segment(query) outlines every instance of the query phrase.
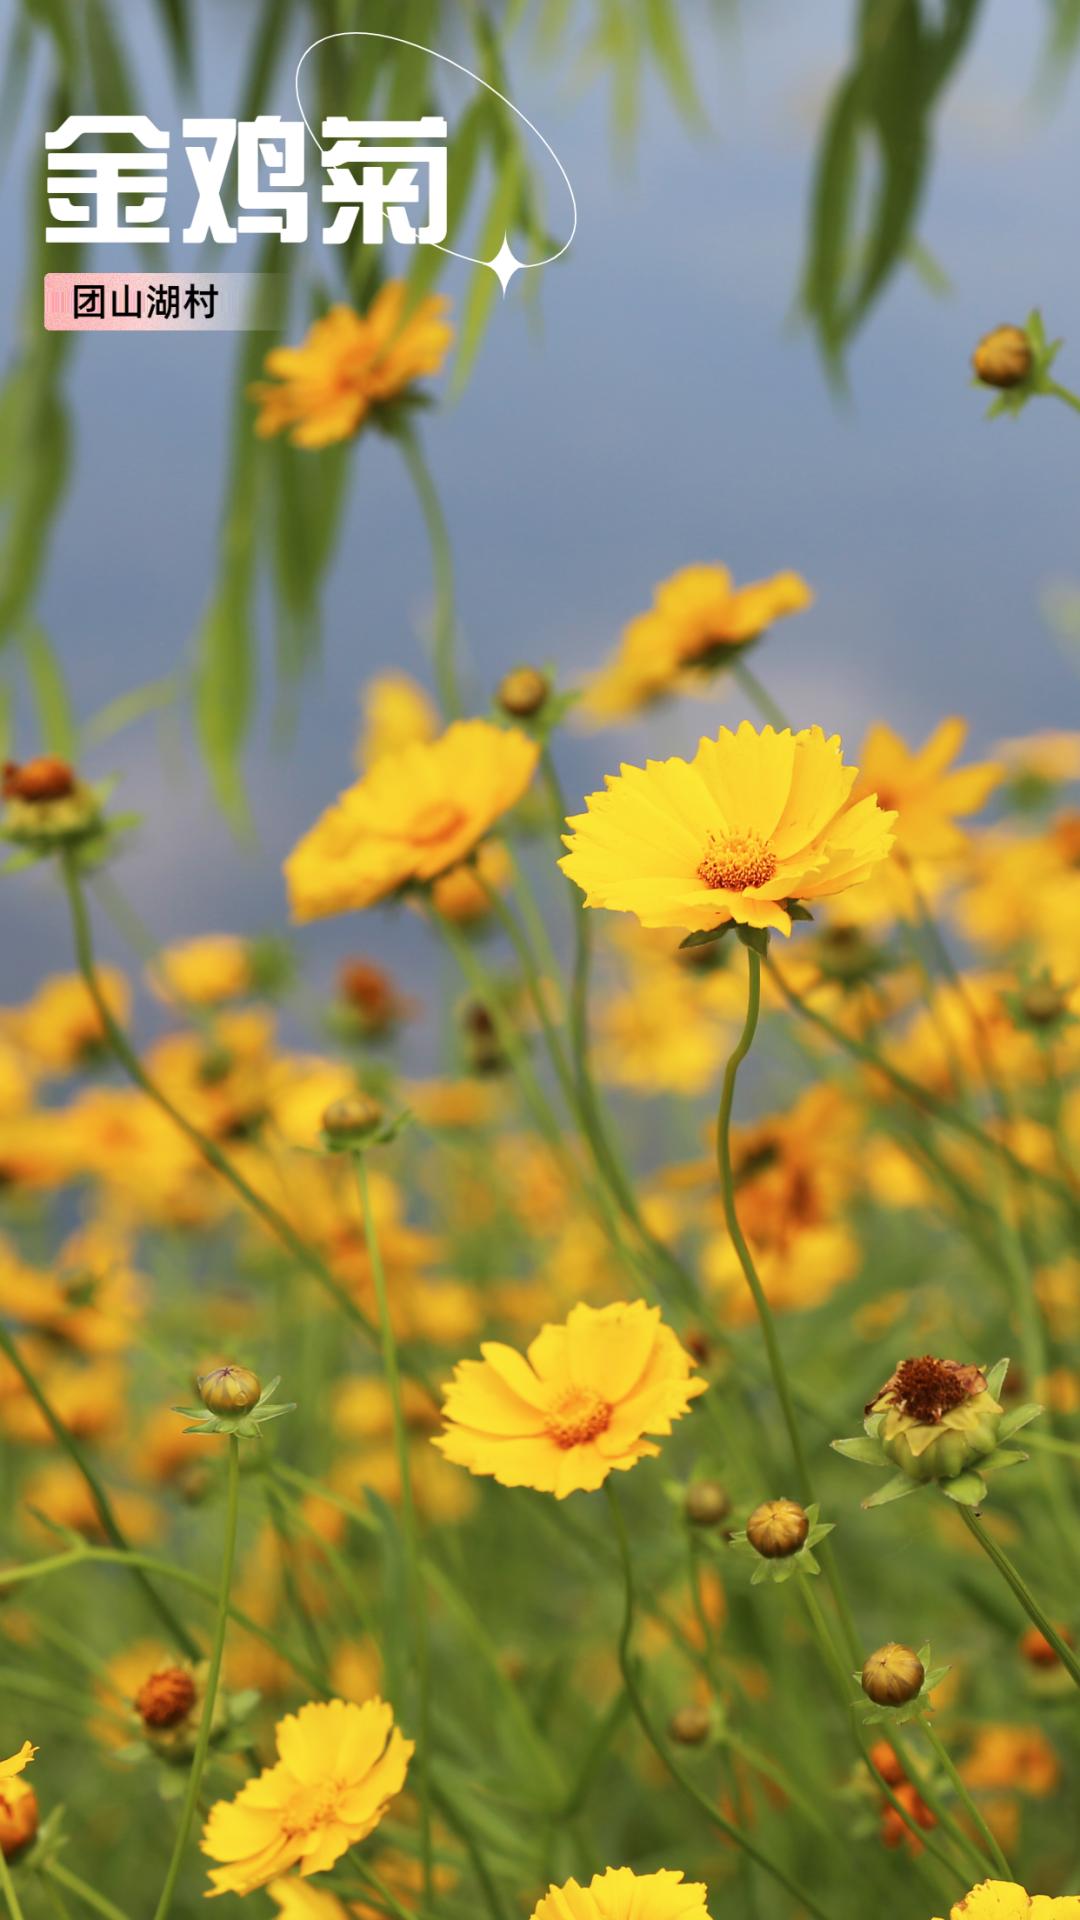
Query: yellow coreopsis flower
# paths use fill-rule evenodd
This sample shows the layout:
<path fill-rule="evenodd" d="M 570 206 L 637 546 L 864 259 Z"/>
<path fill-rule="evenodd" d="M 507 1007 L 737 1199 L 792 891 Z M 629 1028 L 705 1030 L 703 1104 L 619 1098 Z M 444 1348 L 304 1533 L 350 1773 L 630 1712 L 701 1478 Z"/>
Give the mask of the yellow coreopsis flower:
<path fill-rule="evenodd" d="M 372 409 L 393 400 L 418 379 L 439 371 L 452 342 L 453 330 L 445 318 L 450 303 L 446 296 L 428 295 L 407 315 L 405 282 L 392 280 L 383 286 L 364 315 L 340 304 L 314 323 L 301 345 L 277 347 L 267 354 L 264 365 L 270 380 L 253 384 L 249 393 L 261 406 L 255 429 L 264 438 L 289 429 L 293 445 L 314 449 L 352 437 Z"/>
<path fill-rule="evenodd" d="M 583 1303 L 574 1307 L 563 1325 L 545 1325 L 524 1355 L 496 1341 L 481 1345 L 482 1360 L 460 1362 L 445 1392 L 445 1431 L 433 1441 L 447 1459 L 509 1487 L 524 1486 L 564 1497 L 573 1491 L 597 1489 L 613 1470 L 625 1470 L 660 1451 L 647 1434 L 666 1435 L 708 1383 L 690 1375 L 694 1363 L 656 1308 L 639 1301 L 629 1306 L 621 1301 L 597 1310 Z"/>
<path fill-rule="evenodd" d="M 211 1809 L 202 1837 L 202 1850 L 222 1865 L 210 1870 L 211 1896 L 229 1892 L 245 1895 L 298 1865 L 303 1876 L 326 1870 L 378 1825 L 391 1801 L 401 1790 L 414 1746 L 394 1725 L 392 1708 L 376 1697 L 360 1706 L 341 1700 L 310 1703 L 279 1722 L 276 1729 L 278 1762 L 246 1783 L 231 1802 L 219 1801 Z"/>
<path fill-rule="evenodd" d="M 363 772 L 385 757 L 417 742 L 427 743 L 439 733 L 439 713 L 425 689 L 411 676 L 402 672 L 388 672 L 370 679 L 361 690 L 361 727 L 355 757 L 358 770 Z"/>
<path fill-rule="evenodd" d="M 606 792 L 588 796 L 586 813 L 570 818 L 562 870 L 585 891 L 585 905 L 635 913 L 644 927 L 706 931 L 731 923 L 791 933 L 791 904 L 837 893 L 865 879 L 890 850 L 895 814 L 884 812 L 873 795 L 851 799 L 858 770 L 844 765 L 839 736 L 826 737 L 820 728 L 778 732 L 743 722 L 735 733 L 722 728 L 717 739 L 703 739 L 694 760 L 649 761 L 643 769 L 623 765 L 618 776 L 608 776 Z"/>
<path fill-rule="evenodd" d="M 100 1013 L 80 975 L 57 975 L 47 977 L 23 1006 L 0 1011 L 0 1029 L 46 1074 L 66 1074 L 93 1059 L 106 1042 Z M 131 998 L 125 977 L 117 970 L 108 966 L 98 969 L 98 983 L 107 1008 L 118 1022 L 126 1021 Z"/>
<path fill-rule="evenodd" d="M 707 1890 L 703 1883 L 685 1883 L 682 1871 L 663 1870 L 641 1875 L 626 1867 L 608 1869 L 584 1886 L 572 1879 L 558 1887 L 552 1885 L 533 1910 L 531 1920 L 708 1920 L 706 1904 Z"/>
<path fill-rule="evenodd" d="M 880 723 L 871 728 L 863 745 L 855 796 L 873 793 L 881 806 L 897 810 L 896 853 L 911 862 L 951 859 L 964 851 L 967 837 L 956 821 L 978 812 L 1004 777 L 1005 769 L 993 760 L 960 767 L 953 766 L 969 731 L 965 720 L 955 716 L 943 720 L 919 749 L 912 749 L 887 725 Z"/>
<path fill-rule="evenodd" d="M 475 719 L 453 723 L 435 742 L 415 744 L 381 760 L 328 810 L 288 856 L 284 868 L 293 918 L 305 921 L 376 904 L 409 884 L 429 882 L 470 855 L 497 820 L 521 798 L 533 776 L 539 756 L 539 745 L 520 732 Z"/>
<path fill-rule="evenodd" d="M 149 970 L 149 981 L 152 989 L 159 997 L 199 1006 L 216 1006 L 245 996 L 252 991 L 252 965 L 248 943 L 235 935 L 210 934 L 196 937 L 165 949 L 155 960 Z"/>
<path fill-rule="evenodd" d="M 775 619 L 804 609 L 812 602 L 812 591 L 797 573 L 787 571 L 737 589 L 726 566 L 695 564 L 681 570 L 655 588 L 653 607 L 626 624 L 612 659 L 586 690 L 581 711 L 601 722 L 644 707 L 663 695 L 693 690 L 703 675 L 761 634 Z"/>
<path fill-rule="evenodd" d="M 1080 1920 L 1080 1896 L 1070 1895 L 1055 1897 L 1028 1894 L 1024 1887 L 1011 1883 L 988 1880 L 975 1887 L 950 1909 L 950 1920 Z"/>

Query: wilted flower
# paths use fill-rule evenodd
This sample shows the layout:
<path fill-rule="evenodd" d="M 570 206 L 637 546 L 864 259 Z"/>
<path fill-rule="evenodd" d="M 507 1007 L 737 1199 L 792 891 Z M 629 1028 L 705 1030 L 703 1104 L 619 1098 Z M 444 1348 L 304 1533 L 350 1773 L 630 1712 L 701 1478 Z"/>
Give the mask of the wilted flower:
<path fill-rule="evenodd" d="M 482 1345 L 482 1361 L 461 1361 L 446 1391 L 444 1432 L 433 1440 L 447 1459 L 509 1487 L 526 1486 L 564 1497 L 574 1491 L 598 1488 L 613 1470 L 627 1470 L 661 1450 L 647 1435 L 666 1435 L 708 1383 L 691 1375 L 692 1361 L 655 1308 L 640 1302 L 595 1308 L 583 1303 L 574 1307 L 564 1325 L 545 1325 L 524 1356 L 497 1341 Z"/>
<path fill-rule="evenodd" d="M 264 438 L 288 429 L 293 445 L 314 449 L 352 437 L 372 410 L 387 405 L 420 378 L 440 370 L 454 335 L 445 317 L 450 304 L 446 296 L 427 296 L 406 314 L 406 287 L 403 281 L 387 281 L 363 316 L 339 304 L 313 323 L 301 345 L 276 347 L 266 355 L 265 368 L 270 380 L 253 384 L 249 394 L 261 406 L 255 429 Z"/>
<path fill-rule="evenodd" d="M 882 811 L 873 795 L 850 801 L 858 770 L 843 764 L 840 739 L 814 727 L 797 733 L 755 728 L 744 721 L 734 733 L 723 727 L 717 739 L 703 739 L 692 763 L 675 758 L 608 776 L 606 791 L 588 796 L 585 813 L 570 818 L 561 868 L 585 893 L 585 905 L 635 913 L 645 927 L 670 927 L 698 933 L 733 923 L 790 934 L 793 903 L 835 894 L 865 879 L 890 850 L 893 815 Z"/>
<path fill-rule="evenodd" d="M 232 1801 L 218 1801 L 211 1809 L 202 1837 L 203 1852 L 222 1864 L 209 1872 L 214 1894 L 247 1894 L 298 1864 L 303 1876 L 325 1871 L 378 1825 L 392 1799 L 401 1791 L 414 1747 L 394 1725 L 392 1708 L 376 1697 L 360 1706 L 340 1700 L 312 1702 L 277 1723 L 278 1762 L 245 1783 Z"/>
<path fill-rule="evenodd" d="M 886 1454 L 913 1480 L 950 1479 L 996 1447 L 1002 1407 L 990 1391 L 986 1376 L 978 1366 L 924 1356 L 902 1361 L 866 1409 L 867 1413 L 884 1415 L 877 1433 Z"/>
<path fill-rule="evenodd" d="M 925 1675 L 925 1666 L 915 1651 L 899 1643 L 886 1643 L 868 1657 L 862 1669 L 861 1682 L 864 1693 L 877 1706 L 901 1706 L 916 1698 L 923 1686 Z"/>
<path fill-rule="evenodd" d="M 0 835 L 17 843 L 45 848 L 54 844 L 80 839 L 97 827 L 100 817 L 98 795 L 81 781 L 69 763 L 55 755 L 44 755 L 23 764 L 6 763 L 0 771 L 0 797 L 4 802 L 0 817 Z"/>
<path fill-rule="evenodd" d="M 520 732 L 476 719 L 454 723 L 439 739 L 427 744 L 417 743 L 379 760 L 371 771 L 340 797 L 298 844 L 285 862 L 286 885 L 294 918 L 301 922 L 372 905 L 413 883 L 428 883 L 466 858 L 503 814 L 520 800 L 534 774 L 540 747 Z"/>

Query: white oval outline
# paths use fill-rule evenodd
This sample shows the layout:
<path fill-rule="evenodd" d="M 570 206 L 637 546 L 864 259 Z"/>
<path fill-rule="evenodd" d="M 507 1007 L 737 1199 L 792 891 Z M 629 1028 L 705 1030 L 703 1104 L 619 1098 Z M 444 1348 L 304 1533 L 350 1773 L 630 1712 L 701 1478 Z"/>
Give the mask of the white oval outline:
<path fill-rule="evenodd" d="M 489 261 L 460 252 L 439 243 L 427 242 L 446 255 L 473 264 L 485 266 L 495 272 L 501 283 L 504 297 L 513 272 L 540 268 L 555 262 L 567 252 L 575 237 L 578 224 L 578 208 L 575 194 L 567 171 L 553 148 L 539 129 L 522 110 L 490 83 L 451 57 L 403 37 L 371 30 L 340 30 L 320 37 L 304 49 L 297 63 L 294 76 L 294 91 L 299 112 L 306 130 L 322 156 L 325 152 L 307 119 L 300 94 L 300 74 L 307 56 L 320 46 L 338 38 L 349 37 L 377 38 L 420 51 L 454 68 L 491 93 L 524 123 L 540 142 L 555 163 L 563 179 L 570 197 L 573 215 L 571 232 L 566 242 L 553 254 L 537 261 L 521 261 L 513 252 L 506 234 L 498 254 Z M 502 272 L 496 264 L 505 249 L 515 265 L 504 281 Z"/>

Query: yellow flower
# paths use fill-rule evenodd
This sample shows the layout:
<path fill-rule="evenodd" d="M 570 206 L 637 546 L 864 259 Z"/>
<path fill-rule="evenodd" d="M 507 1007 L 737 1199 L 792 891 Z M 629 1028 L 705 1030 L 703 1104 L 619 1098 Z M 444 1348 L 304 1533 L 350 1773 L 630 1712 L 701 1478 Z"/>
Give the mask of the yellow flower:
<path fill-rule="evenodd" d="M 521 733 L 477 719 L 453 723 L 435 742 L 415 744 L 382 760 L 328 809 L 287 858 L 284 869 L 293 917 L 302 922 L 372 905 L 411 883 L 429 882 L 467 857 L 499 818 L 521 798 L 535 771 L 540 747 Z"/>
<path fill-rule="evenodd" d="M 660 1317 L 660 1310 L 639 1301 L 631 1305 L 620 1302 L 598 1309 L 578 1303 L 563 1325 L 545 1325 L 523 1356 L 503 1343 L 482 1344 L 482 1361 L 461 1361 L 446 1391 L 444 1432 L 433 1441 L 447 1459 L 480 1475 L 492 1475 L 502 1486 L 526 1486 L 563 1497 L 574 1491 L 599 1488 L 612 1470 L 628 1470 L 640 1459 L 661 1451 L 645 1434 L 666 1435 L 708 1383 L 691 1377 L 692 1359 Z"/>
<path fill-rule="evenodd" d="M 1057 1898 L 1039 1895 L 1029 1896 L 1024 1888 L 1013 1883 L 986 1881 L 975 1887 L 950 1909 L 950 1920 L 1080 1920 L 1080 1896 L 1070 1895 Z"/>
<path fill-rule="evenodd" d="M 435 738 L 439 730 L 438 712 L 426 691 L 407 673 L 387 672 L 367 682 L 361 692 L 361 731 L 355 755 L 358 772 L 366 771 L 378 761 L 417 742 L 426 743 Z"/>
<path fill-rule="evenodd" d="M 150 970 L 150 983 L 154 992 L 163 999 L 201 1006 L 214 1006 L 246 996 L 252 989 L 251 958 L 247 942 L 232 935 L 204 935 L 168 948 L 158 956 Z"/>
<path fill-rule="evenodd" d="M 313 324 L 301 345 L 274 348 L 266 355 L 265 370 L 271 380 L 253 384 L 249 394 L 261 405 L 255 431 L 264 438 L 291 428 L 290 439 L 298 447 L 318 448 L 353 436 L 371 409 L 391 401 L 417 380 L 440 370 L 454 335 L 445 317 L 450 301 L 444 296 L 426 296 L 408 316 L 405 312 L 406 288 L 403 281 L 391 281 L 381 288 L 366 314 L 359 315 L 344 305 L 335 306 Z"/>
<path fill-rule="evenodd" d="M 978 1791 L 1010 1789 L 1038 1797 L 1046 1797 L 1057 1790 L 1061 1776 L 1061 1765 L 1053 1746 L 1037 1726 L 1018 1726 L 994 1723 L 977 1728 L 972 1747 L 960 1769 L 968 1786 Z"/>
<path fill-rule="evenodd" d="M 707 1889 L 703 1883 L 686 1883 L 682 1872 L 664 1869 L 641 1876 L 626 1867 L 608 1869 L 602 1874 L 596 1874 L 585 1888 L 572 1879 L 560 1887 L 552 1885 L 533 1910 L 531 1920 L 708 1920 L 706 1904 Z"/>
<path fill-rule="evenodd" d="M 955 821 L 979 811 L 1005 775 L 1002 765 L 990 761 L 959 768 L 953 766 L 968 733 L 966 721 L 956 716 L 944 719 L 920 748 L 912 750 L 892 729 L 880 722 L 869 730 L 860 756 L 861 768 L 854 797 L 874 793 L 880 806 L 897 810 L 896 853 L 909 861 L 949 859 L 965 851 L 966 837 Z"/>
<path fill-rule="evenodd" d="M 211 1870 L 212 1894 L 251 1892 L 299 1863 L 303 1876 L 329 1869 L 348 1849 L 366 1837 L 379 1824 L 391 1799 L 401 1791 L 413 1746 L 394 1725 L 392 1709 L 376 1697 L 360 1706 L 341 1700 L 311 1703 L 277 1723 L 278 1762 L 247 1782 L 232 1801 L 213 1805 L 202 1836 L 202 1850 L 223 1865 Z"/>
<path fill-rule="evenodd" d="M 586 905 L 636 913 L 643 926 L 703 931 L 734 922 L 791 933 L 790 903 L 834 894 L 864 879 L 890 849 L 892 819 L 870 794 L 854 804 L 850 797 L 858 770 L 844 766 L 840 741 L 815 727 L 794 734 L 742 723 L 735 734 L 724 727 L 716 740 L 704 738 L 692 763 L 674 758 L 608 776 L 606 792 L 588 796 L 586 813 L 571 818 L 562 868 L 585 892 Z"/>
<path fill-rule="evenodd" d="M 34 1758 L 39 1749 L 26 1739 L 16 1754 L 0 1762 L 0 1780 L 8 1780 L 23 1772 Z"/>
<path fill-rule="evenodd" d="M 681 570 L 655 588 L 653 608 L 628 622 L 612 659 L 587 688 L 581 710 L 601 722 L 633 711 L 665 695 L 694 689 L 705 673 L 761 634 L 776 618 L 802 610 L 812 602 L 812 592 L 798 574 L 788 571 L 737 590 L 726 567 L 698 564 Z"/>
<path fill-rule="evenodd" d="M 24 1050 L 34 1064 L 47 1073 L 63 1074 L 82 1066 L 101 1050 L 105 1038 L 100 1015 L 80 975 L 58 975 L 46 978 L 26 1005 L 0 1013 L 0 1025 L 12 1041 Z M 130 997 L 126 981 L 118 971 L 105 966 L 98 971 L 98 981 L 106 1004 L 116 1020 L 123 1022 L 127 1018 Z"/>

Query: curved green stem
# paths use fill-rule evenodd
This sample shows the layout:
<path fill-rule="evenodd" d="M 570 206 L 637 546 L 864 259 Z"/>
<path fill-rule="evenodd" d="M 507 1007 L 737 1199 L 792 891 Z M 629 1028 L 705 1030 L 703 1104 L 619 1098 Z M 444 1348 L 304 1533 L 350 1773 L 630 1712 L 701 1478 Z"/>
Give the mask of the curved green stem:
<path fill-rule="evenodd" d="M 717 1153 L 725 1221 L 742 1270 L 752 1295 L 762 1330 L 772 1380 L 780 1405 L 792 1452 L 799 1495 L 806 1505 L 814 1498 L 791 1391 L 773 1316 L 749 1247 L 738 1221 L 730 1138 L 732 1111 L 739 1067 L 748 1054 L 756 1032 L 760 1009 L 761 981 L 761 957 L 752 946 L 747 946 L 748 974 L 747 1009 L 743 1028 L 725 1068 L 717 1121 Z"/>
<path fill-rule="evenodd" d="M 624 1588 L 624 1612 L 618 1647 L 619 1664 L 633 1712 L 644 1734 L 668 1773 L 711 1823 L 795 1898 L 799 1905 L 820 1920 L 827 1920 L 825 1913 L 804 1887 L 799 1887 L 776 1862 L 763 1853 L 743 1830 L 727 1818 L 671 1753 L 653 1721 L 638 1684 L 632 1653 L 632 1642 L 636 1604 L 632 1560 L 627 1532 L 618 1498 L 609 1479 L 605 1487 L 620 1555 Z"/>
<path fill-rule="evenodd" d="M 419 1763 L 420 1835 L 425 1903 L 430 1908 L 433 1885 L 431 1814 L 431 1674 L 425 1586 L 410 1462 L 408 1433 L 403 1409 L 397 1345 L 392 1323 L 386 1278 L 371 1204 L 365 1154 L 361 1150 L 354 1158 L 366 1242 L 372 1273 L 380 1331 L 383 1368 L 391 1404 L 394 1441 L 401 1487 L 403 1529 L 408 1573 L 419 1704 Z"/>
<path fill-rule="evenodd" d="M 10 1920 L 25 1920 L 7 1860 L 0 1848 L 0 1888 Z"/>
<path fill-rule="evenodd" d="M 217 1619 L 206 1679 L 202 1711 L 176 1837 L 163 1888 L 155 1911 L 154 1920 L 165 1920 L 170 1908 L 198 1807 L 198 1796 L 211 1738 L 214 1708 L 220 1679 L 229 1614 L 229 1601 L 236 1544 L 239 1498 L 239 1440 L 232 1434 L 228 1439 L 228 1459 L 225 1525 Z"/>
<path fill-rule="evenodd" d="M 962 1519 L 983 1550 L 1001 1574 L 1022 1607 L 1053 1648 L 1075 1684 L 1080 1688 L 1080 1666 L 1074 1654 L 1035 1599 L 1019 1571 L 1005 1552 L 986 1532 L 980 1521 L 969 1507 L 961 1505 L 959 1509 Z"/>
<path fill-rule="evenodd" d="M 129 1547 L 102 1482 L 74 1436 L 61 1420 L 23 1358 L 16 1343 L 4 1325 L 0 1321 L 0 1348 L 22 1380 L 58 1444 L 68 1456 L 84 1481 L 107 1539 L 124 1555 L 129 1554 Z M 156 1591 L 144 1570 L 132 1567 L 134 1575 L 162 1624 L 183 1653 L 190 1658 L 197 1654 L 197 1645 L 180 1619 Z"/>
<path fill-rule="evenodd" d="M 732 661 L 730 669 L 733 678 L 741 690 L 757 709 L 765 721 L 779 731 L 787 730 L 791 724 L 776 701 L 742 658 L 736 655 Z"/>
<path fill-rule="evenodd" d="M 128 1920 L 128 1916 L 112 1902 L 55 1858 L 44 1867 L 45 1873 L 105 1920 Z"/>
<path fill-rule="evenodd" d="M 980 1811 L 943 1743 L 928 1717 L 920 1723 L 929 1743 L 950 1781 L 958 1797 L 978 1831 L 986 1847 L 989 1858 L 1004 1881 L 1013 1882 L 1014 1876 L 1007 1859 L 991 1829 Z"/>
<path fill-rule="evenodd" d="M 1056 381 L 1049 380 L 1042 386 L 1042 391 L 1049 395 L 1058 399 L 1075 411 L 1080 412 L 1080 397 Z"/>
<path fill-rule="evenodd" d="M 431 549 L 434 591 L 433 650 L 435 679 L 441 705 L 448 719 L 457 719 L 464 711 L 455 659 L 456 627 L 452 549 L 441 504 L 413 426 L 403 419 L 395 428 L 395 436 L 419 500 Z"/>

